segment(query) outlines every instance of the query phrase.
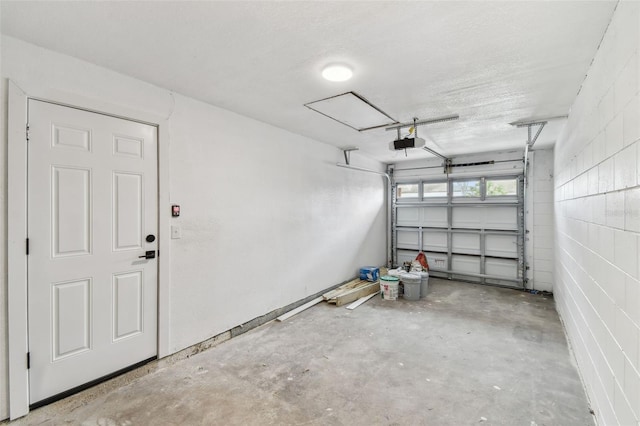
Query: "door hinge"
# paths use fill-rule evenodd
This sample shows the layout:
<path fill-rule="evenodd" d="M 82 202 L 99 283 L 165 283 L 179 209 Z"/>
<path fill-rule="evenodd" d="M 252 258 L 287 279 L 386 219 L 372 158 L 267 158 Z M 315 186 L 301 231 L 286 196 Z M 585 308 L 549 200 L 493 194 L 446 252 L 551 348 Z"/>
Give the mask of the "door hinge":
<path fill-rule="evenodd" d="M 26 255 L 29 255 L 30 253 L 30 241 L 28 237 L 26 240 Z"/>
<path fill-rule="evenodd" d="M 27 352 L 27 369 L 30 369 L 30 352 Z"/>
<path fill-rule="evenodd" d="M 26 126 L 26 141 L 29 142 L 29 132 L 30 128 L 28 123 Z"/>

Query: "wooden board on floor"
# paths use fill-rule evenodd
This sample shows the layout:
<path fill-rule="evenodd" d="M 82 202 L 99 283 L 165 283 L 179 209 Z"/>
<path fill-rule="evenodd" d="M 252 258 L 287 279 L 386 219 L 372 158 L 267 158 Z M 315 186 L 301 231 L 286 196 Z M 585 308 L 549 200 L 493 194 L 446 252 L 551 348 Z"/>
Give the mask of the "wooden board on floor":
<path fill-rule="evenodd" d="M 364 281 L 357 278 L 344 284 L 339 287 L 324 294 L 323 295 L 324 300 L 329 300 L 339 295 L 349 291 L 355 288 L 361 287 L 370 282 Z"/>
<path fill-rule="evenodd" d="M 334 304 L 337 306 L 341 306 L 345 304 L 350 303 L 360 298 L 379 291 L 379 282 L 360 281 L 357 286 L 345 289 L 344 290 L 331 295 L 328 299 L 325 297 L 328 303 Z"/>
<path fill-rule="evenodd" d="M 362 297 L 354 302 L 347 306 L 346 305 L 346 309 L 352 310 L 355 309 L 362 304 L 369 300 L 375 296 L 379 293 L 379 290 L 367 296 L 363 297 Z"/>
<path fill-rule="evenodd" d="M 322 301 L 324 297 L 320 296 L 306 303 L 276 318 L 276 320 L 280 322 L 285 320 L 309 308 Z"/>

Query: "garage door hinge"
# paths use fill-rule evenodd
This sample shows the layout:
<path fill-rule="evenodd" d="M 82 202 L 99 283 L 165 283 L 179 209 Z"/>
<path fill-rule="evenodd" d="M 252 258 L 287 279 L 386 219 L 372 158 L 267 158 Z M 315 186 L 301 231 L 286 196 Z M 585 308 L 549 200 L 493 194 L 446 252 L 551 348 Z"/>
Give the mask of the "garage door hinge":
<path fill-rule="evenodd" d="M 26 240 L 26 255 L 29 255 L 30 249 L 30 242 L 28 237 Z"/>
<path fill-rule="evenodd" d="M 27 369 L 30 369 L 30 352 L 27 352 Z"/>
<path fill-rule="evenodd" d="M 30 129 L 28 123 L 26 126 L 26 140 L 28 143 L 29 139 L 29 131 Z"/>

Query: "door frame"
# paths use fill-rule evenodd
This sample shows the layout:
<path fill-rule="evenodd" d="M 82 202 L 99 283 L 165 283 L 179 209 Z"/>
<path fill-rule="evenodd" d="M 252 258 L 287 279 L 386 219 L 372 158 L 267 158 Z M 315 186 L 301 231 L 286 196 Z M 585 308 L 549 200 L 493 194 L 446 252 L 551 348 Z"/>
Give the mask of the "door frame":
<path fill-rule="evenodd" d="M 158 130 L 158 248 L 162 255 L 158 257 L 158 308 L 157 325 L 158 359 L 169 355 L 170 271 L 171 252 L 170 237 L 170 214 L 169 137 L 168 118 L 85 97 L 75 94 L 40 88 L 24 92 L 14 81 L 8 80 L 8 139 L 7 258 L 7 294 L 9 389 L 9 414 L 11 421 L 29 413 L 29 378 L 27 366 L 28 336 L 28 309 L 27 290 L 28 282 L 26 249 L 27 227 L 27 157 L 26 126 L 29 100 L 39 100 L 156 126 Z M 167 209 L 165 214 L 163 206 Z"/>

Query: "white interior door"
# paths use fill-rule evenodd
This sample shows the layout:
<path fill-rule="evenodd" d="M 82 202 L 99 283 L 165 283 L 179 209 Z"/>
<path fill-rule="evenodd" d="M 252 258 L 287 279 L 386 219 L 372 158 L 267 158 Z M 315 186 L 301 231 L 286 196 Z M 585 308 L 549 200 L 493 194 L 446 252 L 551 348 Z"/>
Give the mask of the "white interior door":
<path fill-rule="evenodd" d="M 30 362 L 29 381 L 31 405 L 155 356 L 157 352 L 157 259 L 140 258 L 146 251 L 157 251 L 157 127 L 40 101 L 29 100 L 28 171 L 28 306 Z"/>

